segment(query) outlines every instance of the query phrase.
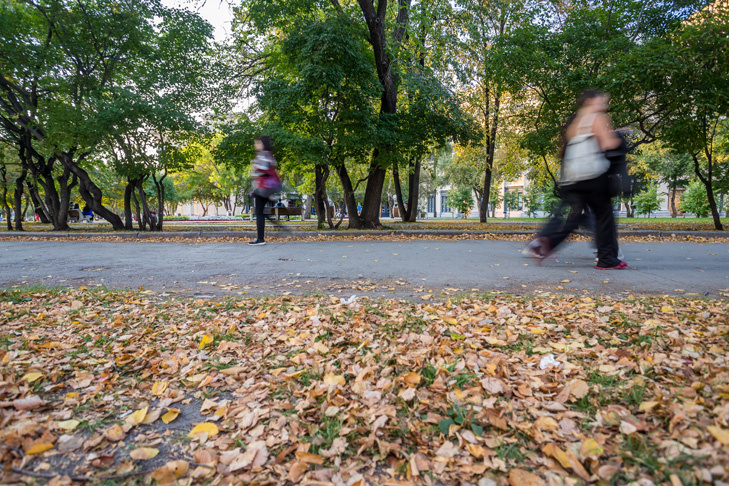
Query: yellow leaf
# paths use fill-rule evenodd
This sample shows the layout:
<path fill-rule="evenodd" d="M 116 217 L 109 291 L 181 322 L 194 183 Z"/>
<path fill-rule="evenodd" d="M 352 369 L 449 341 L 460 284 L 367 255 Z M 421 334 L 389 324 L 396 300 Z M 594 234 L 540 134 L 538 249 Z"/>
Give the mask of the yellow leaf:
<path fill-rule="evenodd" d="M 717 426 L 708 426 L 707 431 L 718 441 L 723 445 L 729 445 L 729 431 L 723 429 Z"/>
<path fill-rule="evenodd" d="M 345 383 L 345 378 L 341 375 L 337 375 L 333 373 L 329 373 L 325 375 L 323 380 L 325 385 L 339 385 L 344 386 L 346 382 Z"/>
<path fill-rule="evenodd" d="M 409 373 L 403 376 L 402 379 L 406 384 L 416 386 L 420 384 L 421 380 L 421 379 L 420 375 L 414 372 L 409 372 Z"/>
<path fill-rule="evenodd" d="M 564 279 L 563 281 L 562 279 L 560 283 L 570 283 L 570 280 L 568 279 Z"/>
<path fill-rule="evenodd" d="M 197 425 L 192 429 L 188 435 L 188 437 L 193 437 L 199 434 L 205 433 L 209 436 L 213 436 L 218 434 L 219 430 L 216 424 L 208 422 L 206 423 L 202 423 Z"/>
<path fill-rule="evenodd" d="M 214 337 L 210 334 L 205 334 L 202 338 L 198 348 L 200 350 L 202 349 L 214 341 Z"/>
<path fill-rule="evenodd" d="M 164 382 L 155 382 L 152 388 L 152 394 L 156 396 L 158 396 L 164 393 L 167 388 L 168 384 L 166 381 Z"/>
<path fill-rule="evenodd" d="M 672 312 L 675 310 L 670 306 L 662 306 L 661 308 L 661 312 L 668 313 Z"/>
<path fill-rule="evenodd" d="M 546 330 L 538 328 L 531 328 L 530 330 L 532 334 L 543 334 L 547 332 Z"/>
<path fill-rule="evenodd" d="M 57 423 L 58 427 L 68 432 L 73 431 L 80 423 L 80 421 L 72 419 L 73 420 L 68 420 L 60 422 Z"/>
<path fill-rule="evenodd" d="M 647 411 L 651 410 L 656 407 L 660 403 L 657 401 L 645 401 L 647 402 L 642 402 L 639 407 L 640 412 L 641 411 Z"/>
<path fill-rule="evenodd" d="M 138 448 L 131 451 L 129 455 L 133 460 L 148 460 L 153 458 L 157 456 L 160 450 L 153 448 L 141 447 L 143 448 Z"/>
<path fill-rule="evenodd" d="M 143 422 L 148 410 L 148 407 L 144 407 L 144 408 L 136 411 L 126 418 L 125 422 L 130 425 L 133 426 L 139 425 Z"/>
<path fill-rule="evenodd" d="M 444 317 L 443 320 L 445 322 L 448 324 L 453 325 L 457 325 L 457 319 L 450 317 Z"/>
<path fill-rule="evenodd" d="M 581 454 L 584 456 L 594 456 L 596 457 L 602 455 L 604 451 L 602 447 L 593 439 L 590 438 L 584 441 L 581 446 Z"/>
<path fill-rule="evenodd" d="M 75 398 L 79 396 L 79 393 L 77 392 L 70 392 L 65 395 L 66 399 L 71 399 Z"/>
<path fill-rule="evenodd" d="M 180 409 L 170 408 L 162 417 L 162 421 L 166 424 L 168 424 L 173 421 L 178 417 L 180 413 Z"/>
<path fill-rule="evenodd" d="M 43 374 L 39 372 L 32 372 L 25 375 L 24 375 L 22 379 L 26 381 L 28 383 L 32 383 L 43 377 Z"/>
<path fill-rule="evenodd" d="M 50 443 L 38 443 L 29 448 L 25 453 L 27 455 L 39 454 L 54 448 L 54 445 Z"/>

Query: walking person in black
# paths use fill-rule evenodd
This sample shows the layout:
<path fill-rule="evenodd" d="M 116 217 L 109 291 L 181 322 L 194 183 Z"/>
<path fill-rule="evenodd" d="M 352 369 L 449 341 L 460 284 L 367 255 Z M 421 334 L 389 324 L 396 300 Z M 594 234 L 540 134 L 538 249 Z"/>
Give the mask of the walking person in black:
<path fill-rule="evenodd" d="M 255 147 L 257 154 L 251 165 L 251 171 L 253 179 L 253 190 L 251 197 L 253 198 L 256 215 L 257 239 L 249 242 L 249 245 L 258 246 L 266 244 L 264 236 L 265 226 L 265 221 L 264 208 L 274 194 L 280 191 L 282 187 L 281 180 L 276 170 L 277 163 L 272 154 L 273 150 L 272 142 L 268 136 L 263 135 L 255 140 Z"/>
<path fill-rule="evenodd" d="M 623 142 L 611 129 L 610 120 L 606 113 L 608 106 L 608 96 L 596 90 L 587 90 L 579 97 L 577 114 L 570 121 L 565 129 L 560 182 L 560 194 L 565 202 L 571 206 L 570 217 L 561 225 L 553 219 L 533 242 L 525 249 L 525 253 L 540 260 L 550 255 L 554 250 L 578 225 L 578 218 L 582 218 L 584 209 L 590 209 L 595 217 L 595 237 L 598 261 L 595 269 L 624 269 L 628 265 L 617 258 L 618 252 L 617 233 L 612 208 L 611 177 L 608 173 L 611 165 L 604 152 L 618 150 Z"/>

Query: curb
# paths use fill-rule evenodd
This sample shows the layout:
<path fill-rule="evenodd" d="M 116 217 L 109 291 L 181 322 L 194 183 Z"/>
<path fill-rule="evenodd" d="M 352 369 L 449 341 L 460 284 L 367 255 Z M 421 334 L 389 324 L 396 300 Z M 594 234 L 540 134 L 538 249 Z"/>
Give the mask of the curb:
<path fill-rule="evenodd" d="M 43 232 L 0 232 L 0 238 L 88 238 L 113 237 L 129 239 L 185 238 L 191 239 L 202 238 L 222 238 L 226 237 L 243 238 L 255 237 L 255 231 L 208 231 L 166 232 L 162 233 L 144 232 L 95 233 Z M 393 236 L 445 236 L 478 235 L 534 235 L 535 231 L 444 230 L 392 230 L 346 231 L 281 231 L 273 230 L 266 233 L 271 236 L 301 238 L 322 236 L 329 237 Z M 729 238 L 729 231 L 676 231 L 629 230 L 619 231 L 618 235 L 646 237 L 672 237 L 689 236 L 710 238 L 719 237 Z M 586 234 L 581 231 L 577 234 Z"/>

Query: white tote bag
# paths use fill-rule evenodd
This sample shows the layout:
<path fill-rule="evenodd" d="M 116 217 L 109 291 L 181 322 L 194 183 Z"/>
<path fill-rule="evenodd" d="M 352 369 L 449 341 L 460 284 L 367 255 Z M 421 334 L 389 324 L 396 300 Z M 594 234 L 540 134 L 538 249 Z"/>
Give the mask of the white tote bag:
<path fill-rule="evenodd" d="M 598 144 L 597 138 L 591 129 L 597 115 L 589 115 L 583 117 L 576 134 L 567 144 L 562 164 L 561 184 L 566 185 L 581 181 L 597 178 L 608 171 L 610 164 Z"/>

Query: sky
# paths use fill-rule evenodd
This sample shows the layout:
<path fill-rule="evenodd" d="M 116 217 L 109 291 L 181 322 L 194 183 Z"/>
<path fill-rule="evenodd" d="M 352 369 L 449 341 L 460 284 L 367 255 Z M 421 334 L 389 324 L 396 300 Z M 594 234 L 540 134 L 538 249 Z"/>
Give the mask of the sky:
<path fill-rule="evenodd" d="M 214 33 L 216 41 L 222 41 L 231 31 L 231 24 L 233 17 L 229 2 L 225 0 L 162 0 L 163 4 L 168 7 L 183 8 L 197 12 L 214 27 L 216 33 Z"/>

